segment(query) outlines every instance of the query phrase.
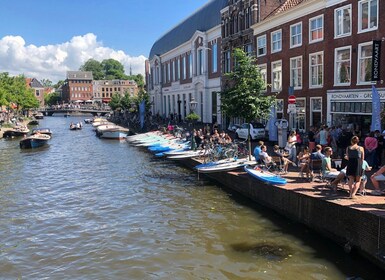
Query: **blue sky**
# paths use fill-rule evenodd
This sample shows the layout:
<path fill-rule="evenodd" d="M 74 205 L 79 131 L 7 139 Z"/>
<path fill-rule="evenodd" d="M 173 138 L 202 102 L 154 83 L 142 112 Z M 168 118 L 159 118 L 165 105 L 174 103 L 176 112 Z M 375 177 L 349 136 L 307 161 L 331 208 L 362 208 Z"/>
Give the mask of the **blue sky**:
<path fill-rule="evenodd" d="M 0 72 L 8 72 L 13 75 L 23 74 L 41 79 L 49 79 L 55 82 L 60 79 L 65 79 L 65 72 L 69 70 L 76 70 L 87 60 L 91 57 L 99 61 L 110 57 L 121 61 L 127 71 L 131 65 L 134 74 L 139 73 L 144 74 L 144 61 L 147 57 L 154 42 L 166 32 L 208 2 L 210 0 L 38 0 L 34 1 L 20 0 L 3 1 L 0 10 Z"/>

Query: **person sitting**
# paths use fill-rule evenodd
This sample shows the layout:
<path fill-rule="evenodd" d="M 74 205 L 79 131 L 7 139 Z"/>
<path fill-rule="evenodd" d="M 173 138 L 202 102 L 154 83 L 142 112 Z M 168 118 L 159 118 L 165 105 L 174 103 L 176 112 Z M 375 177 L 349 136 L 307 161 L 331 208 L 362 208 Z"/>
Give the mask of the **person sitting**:
<path fill-rule="evenodd" d="M 308 147 L 304 147 L 303 151 L 300 152 L 297 156 L 300 168 L 300 172 L 299 176 L 302 178 L 305 176 L 302 174 L 306 173 L 306 176 L 309 180 L 311 176 L 310 167 L 310 157 L 311 155 Z"/>
<path fill-rule="evenodd" d="M 285 157 L 284 153 L 280 151 L 280 147 L 277 145 L 276 144 L 273 148 L 274 153 L 279 157 L 281 162 L 283 163 L 282 168 L 283 173 L 288 173 L 288 167 L 290 163 L 294 166 L 296 166 L 296 164 Z"/>
<path fill-rule="evenodd" d="M 361 178 L 361 180 L 359 189 L 359 193 L 360 195 L 364 195 L 365 193 L 365 188 L 367 181 L 367 177 L 364 173 L 366 172 L 364 171 L 369 171 L 373 168 L 364 160 L 362 165 L 363 171 L 363 175 Z M 340 170 L 340 172 L 337 176 L 331 183 L 331 187 L 332 187 L 334 192 L 338 191 L 337 190 L 337 187 L 340 182 L 346 178 L 346 165 L 344 168 Z"/>
<path fill-rule="evenodd" d="M 331 156 L 333 152 L 331 147 L 327 147 L 323 150 L 325 151 L 325 156 L 322 160 L 322 164 L 321 169 L 323 178 L 335 178 L 338 176 L 339 172 L 335 169 L 331 167 Z"/>
<path fill-rule="evenodd" d="M 322 160 L 325 156 L 326 155 L 322 154 L 322 146 L 318 144 L 319 145 L 316 145 L 315 149 L 316 151 L 312 153 L 311 154 L 310 159 L 320 159 Z"/>
<path fill-rule="evenodd" d="M 262 163 L 260 159 L 261 147 L 261 146 L 265 144 L 264 143 L 263 141 L 259 141 L 256 146 L 253 152 L 254 154 L 254 155 L 256 162 L 260 164 L 261 163 Z"/>
<path fill-rule="evenodd" d="M 374 195 L 382 195 L 383 193 L 384 192 L 380 189 L 379 182 L 381 181 L 385 181 L 385 177 L 383 173 L 385 172 L 385 165 L 384 165 L 377 171 L 371 175 L 371 181 L 375 189 L 372 193 Z"/>

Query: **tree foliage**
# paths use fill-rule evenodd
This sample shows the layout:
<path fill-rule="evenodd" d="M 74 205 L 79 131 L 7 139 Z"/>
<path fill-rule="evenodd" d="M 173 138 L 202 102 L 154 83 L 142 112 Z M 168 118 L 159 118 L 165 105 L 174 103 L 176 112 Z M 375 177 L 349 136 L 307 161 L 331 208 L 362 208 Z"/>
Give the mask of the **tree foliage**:
<path fill-rule="evenodd" d="M 259 119 L 266 119 L 270 113 L 271 108 L 275 101 L 275 96 L 271 95 L 266 95 L 262 92 L 266 87 L 264 80 L 263 80 L 259 69 L 256 63 L 256 59 L 252 56 L 247 55 L 243 50 L 236 48 L 233 53 L 233 59 L 235 62 L 235 66 L 232 72 L 224 74 L 227 79 L 224 89 L 220 94 L 221 98 L 221 109 L 224 114 L 230 117 L 240 117 L 249 123 L 254 120 Z M 251 159 L 251 150 L 250 125 L 248 130 L 249 156 Z"/>
<path fill-rule="evenodd" d="M 223 90 L 220 94 L 221 98 L 221 109 L 224 114 L 230 117 L 239 117 L 243 118 L 248 122 L 258 119 L 263 119 L 269 116 L 271 108 L 275 101 L 275 95 L 266 95 L 263 91 L 266 87 L 265 83 L 262 77 L 254 57 L 247 55 L 242 49 L 234 49 L 233 57 L 236 62 L 233 72 L 227 73 L 225 75 L 227 81 Z"/>
<path fill-rule="evenodd" d="M 93 59 L 89 59 L 89 60 L 85 62 L 85 64 L 80 67 L 80 70 L 83 71 L 88 71 L 92 72 L 94 80 L 100 80 L 104 79 L 105 75 L 102 65 L 99 61 Z"/>
<path fill-rule="evenodd" d="M 39 107 L 39 102 L 36 98 L 34 94 L 32 89 L 28 88 L 25 79 L 23 75 L 12 77 L 10 77 L 8 73 L 4 72 L 5 73 L 0 73 L 0 105 L 10 106 L 11 103 L 16 104 L 18 110 L 28 109 L 35 108 Z"/>
<path fill-rule="evenodd" d="M 45 99 L 45 104 L 51 106 L 51 105 L 55 105 L 61 102 L 61 98 L 59 94 L 60 93 L 55 92 L 54 93 L 46 94 L 45 93 L 44 101 Z"/>

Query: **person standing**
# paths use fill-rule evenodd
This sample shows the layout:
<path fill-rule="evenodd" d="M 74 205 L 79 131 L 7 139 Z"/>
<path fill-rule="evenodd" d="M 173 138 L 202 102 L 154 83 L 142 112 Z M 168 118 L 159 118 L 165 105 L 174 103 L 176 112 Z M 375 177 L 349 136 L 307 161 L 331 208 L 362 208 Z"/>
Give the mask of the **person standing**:
<path fill-rule="evenodd" d="M 360 139 L 356 136 L 351 137 L 351 144 L 346 150 L 347 167 L 346 174 L 348 177 L 348 182 L 350 194 L 351 199 L 355 198 L 357 192 L 361 181 L 362 171 L 363 171 L 362 166 L 365 155 L 364 148 L 358 145 Z"/>
<path fill-rule="evenodd" d="M 328 136 L 328 133 L 325 127 L 325 126 L 322 125 L 319 132 L 317 133 L 316 138 L 320 137 L 319 138 L 319 143 L 322 147 L 326 147 L 328 144 L 327 140 Z"/>
<path fill-rule="evenodd" d="M 376 166 L 375 162 L 376 150 L 378 146 L 378 141 L 376 137 L 375 138 L 374 133 L 375 132 L 371 131 L 364 141 L 365 153 L 366 159 L 369 165 L 372 166 Z"/>
<path fill-rule="evenodd" d="M 314 151 L 315 147 L 315 137 L 314 128 L 315 127 L 311 126 L 309 131 L 308 134 L 309 150 L 311 154 Z"/>
<path fill-rule="evenodd" d="M 295 163 L 296 161 L 297 152 L 296 151 L 296 145 L 295 145 L 297 141 L 296 133 L 293 129 L 289 134 L 287 142 L 285 149 L 286 150 L 289 152 L 289 157 L 288 157 L 291 161 Z"/>

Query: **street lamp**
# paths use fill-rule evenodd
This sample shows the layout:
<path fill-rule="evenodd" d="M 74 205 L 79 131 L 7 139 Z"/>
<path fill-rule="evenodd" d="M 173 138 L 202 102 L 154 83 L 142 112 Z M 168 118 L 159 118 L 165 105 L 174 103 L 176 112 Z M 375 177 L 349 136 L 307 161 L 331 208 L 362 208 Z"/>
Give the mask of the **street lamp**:
<path fill-rule="evenodd" d="M 194 97 L 193 96 L 190 102 L 190 110 L 193 114 L 194 113 L 197 107 L 198 102 L 196 102 Z"/>

